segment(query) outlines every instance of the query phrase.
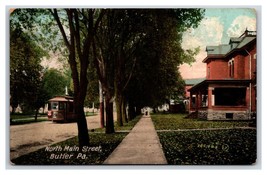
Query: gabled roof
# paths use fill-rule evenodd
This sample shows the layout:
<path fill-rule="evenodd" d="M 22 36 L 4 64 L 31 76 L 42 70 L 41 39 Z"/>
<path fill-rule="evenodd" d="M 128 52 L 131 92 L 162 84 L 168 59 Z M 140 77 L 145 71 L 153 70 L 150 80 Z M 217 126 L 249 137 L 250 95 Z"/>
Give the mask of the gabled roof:
<path fill-rule="evenodd" d="M 242 48 L 246 45 L 248 44 L 255 39 L 256 39 L 255 35 L 254 37 L 247 37 L 243 38 L 242 42 L 240 42 L 238 46 L 235 48 Z"/>
<path fill-rule="evenodd" d="M 235 37 L 230 38 L 229 43 L 230 44 L 226 44 L 215 46 L 207 46 L 206 49 L 207 53 L 207 57 L 201 62 L 204 62 L 205 63 L 208 59 L 213 58 L 224 58 L 235 51 L 241 49 L 253 41 L 256 40 L 256 32 L 252 31 L 248 31 L 246 30 L 241 36 L 237 38 Z"/>

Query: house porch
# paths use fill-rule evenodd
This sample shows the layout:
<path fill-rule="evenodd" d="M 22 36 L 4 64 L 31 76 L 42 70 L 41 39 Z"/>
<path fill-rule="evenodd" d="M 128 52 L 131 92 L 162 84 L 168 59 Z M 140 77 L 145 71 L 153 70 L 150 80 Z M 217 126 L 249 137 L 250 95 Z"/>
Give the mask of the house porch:
<path fill-rule="evenodd" d="M 250 98 L 251 98 L 249 86 L 250 82 L 249 80 L 206 80 L 194 86 L 190 90 L 190 113 L 197 112 L 198 119 L 199 118 L 210 120 L 250 120 L 251 106 Z"/>

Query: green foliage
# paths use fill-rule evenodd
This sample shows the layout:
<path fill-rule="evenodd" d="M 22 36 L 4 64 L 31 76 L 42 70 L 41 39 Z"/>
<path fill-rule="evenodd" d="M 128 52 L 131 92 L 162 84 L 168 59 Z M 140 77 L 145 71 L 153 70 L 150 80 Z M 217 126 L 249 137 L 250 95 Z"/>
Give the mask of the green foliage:
<path fill-rule="evenodd" d="M 56 146 L 60 146 L 64 149 L 61 151 L 52 151 L 54 152 L 45 151 L 45 148 L 39 150 L 17 158 L 10 161 L 17 165 L 93 165 L 102 164 L 106 159 L 113 151 L 127 134 L 128 133 L 116 133 L 112 134 L 96 133 L 90 133 L 90 147 L 98 147 L 102 148 L 98 151 L 91 151 L 87 152 L 77 151 L 64 151 L 65 146 L 78 146 L 78 138 L 76 137 L 67 140 L 63 142 L 58 143 L 50 146 L 54 147 Z M 64 153 L 69 154 L 73 154 L 73 157 L 70 159 L 51 159 L 51 155 L 54 154 L 60 155 L 61 153 L 64 154 Z M 83 159 L 78 157 L 79 153 L 85 154 L 87 158 Z"/>
<path fill-rule="evenodd" d="M 183 50 L 181 45 L 182 41 L 182 33 L 188 28 L 197 26 L 203 17 L 204 13 L 204 9 L 157 9 L 155 10 L 145 10 L 142 20 L 146 22 L 142 27 L 146 30 L 144 39 L 142 40 L 140 49 L 136 51 L 137 62 L 134 74 L 133 79 L 130 83 L 127 94 L 129 99 L 133 101 L 134 104 L 141 107 L 146 106 L 154 107 L 167 102 L 171 97 L 175 97 L 183 95 L 184 83 L 181 76 L 178 71 L 178 66 L 183 63 L 190 63 L 194 61 L 194 56 L 199 52 L 199 48 L 192 50 Z"/>
<path fill-rule="evenodd" d="M 45 71 L 43 77 L 43 88 L 46 92 L 48 96 L 48 98 L 47 100 L 57 95 L 65 95 L 65 87 L 69 87 L 70 81 L 69 83 L 68 77 L 67 77 L 61 72 L 57 70 L 52 68 Z"/>
<path fill-rule="evenodd" d="M 250 165 L 256 162 L 257 157 L 256 144 L 256 130 L 252 129 L 231 129 L 227 130 L 205 131 L 195 131 L 173 132 L 158 132 L 159 137 L 167 160 L 169 165 Z"/>
<path fill-rule="evenodd" d="M 155 114 L 157 115 L 152 115 L 152 119 L 155 126 L 156 130 L 169 130 L 188 129 L 196 129 L 215 128 L 225 128 L 244 127 L 248 127 L 251 122 L 245 121 L 212 121 L 193 119 L 185 119 L 185 114 L 171 114 L 159 115 Z"/>
<path fill-rule="evenodd" d="M 99 105 L 99 78 L 98 80 L 96 69 L 94 65 L 91 60 L 89 64 L 89 67 L 87 75 L 88 80 L 88 84 L 87 93 L 85 100 L 85 106 L 93 107 L 92 106 L 93 102 L 96 109 Z"/>
<path fill-rule="evenodd" d="M 250 122 L 240 121 L 210 121 L 194 119 L 184 119 L 185 115 L 179 114 L 160 115 L 156 114 L 151 117 L 159 136 L 168 164 L 175 165 L 249 165 L 255 162 L 257 157 L 256 152 L 256 129 L 246 129 L 244 128 L 248 127 Z M 245 127 L 242 129 L 235 129 L 235 127 Z M 207 130 L 210 128 L 219 128 L 215 130 Z"/>
<path fill-rule="evenodd" d="M 27 34 L 31 40 L 39 45 L 48 52 L 52 51 L 53 52 L 59 51 L 59 52 L 65 56 L 66 54 L 66 47 L 64 47 L 64 44 L 56 24 L 51 14 L 48 9 L 40 8 L 17 8 L 11 13 L 10 18 L 10 26 L 11 30 L 20 31 Z M 65 16 L 61 15 L 62 19 Z"/>
<path fill-rule="evenodd" d="M 41 74 L 42 68 L 40 62 L 42 57 L 47 56 L 46 52 L 33 41 L 30 38 L 27 34 L 19 30 L 10 30 L 10 93 L 11 97 L 10 104 L 14 110 L 19 103 L 24 110 L 31 110 L 35 109 L 35 104 L 41 85 Z"/>

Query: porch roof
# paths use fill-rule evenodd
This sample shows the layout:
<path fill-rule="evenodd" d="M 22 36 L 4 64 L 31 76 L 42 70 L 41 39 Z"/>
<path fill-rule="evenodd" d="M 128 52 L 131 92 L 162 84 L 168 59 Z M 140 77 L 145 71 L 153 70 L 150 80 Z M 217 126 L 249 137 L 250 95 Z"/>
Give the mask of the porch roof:
<path fill-rule="evenodd" d="M 189 92 L 193 92 L 206 88 L 211 84 L 215 84 L 227 86 L 236 86 L 240 85 L 244 86 L 248 86 L 251 81 L 252 80 L 246 79 L 224 79 L 222 80 L 205 80 L 195 85 L 188 90 Z"/>

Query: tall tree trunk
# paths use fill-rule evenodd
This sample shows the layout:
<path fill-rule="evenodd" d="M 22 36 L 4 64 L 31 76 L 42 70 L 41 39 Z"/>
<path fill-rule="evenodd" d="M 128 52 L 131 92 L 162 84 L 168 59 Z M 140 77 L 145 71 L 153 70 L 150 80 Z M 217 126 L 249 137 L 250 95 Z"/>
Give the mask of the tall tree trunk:
<path fill-rule="evenodd" d="M 122 101 L 121 108 L 122 112 L 121 110 L 122 114 L 122 119 L 125 124 L 125 122 L 128 123 L 128 120 L 126 110 L 126 106 L 125 99 L 126 98 L 122 97 Z"/>
<path fill-rule="evenodd" d="M 135 109 L 131 102 L 129 102 L 128 111 L 129 120 L 131 120 L 135 118 L 136 117 L 135 110 Z"/>
<path fill-rule="evenodd" d="M 121 60 L 119 58 L 121 57 L 115 57 L 115 64 L 116 66 L 114 67 L 115 71 L 114 84 L 114 90 L 116 103 L 117 121 L 118 126 L 123 126 L 123 116 L 122 107 L 123 101 L 122 92 L 122 86 L 121 69 Z"/>
<path fill-rule="evenodd" d="M 104 112 L 104 105 L 103 94 L 101 82 L 99 80 L 99 99 L 100 105 L 99 103 L 100 115 L 100 127 L 103 128 L 105 127 L 104 114 L 105 110 Z"/>
<path fill-rule="evenodd" d="M 16 109 L 16 107 L 12 106 L 11 114 L 14 114 Z"/>
<path fill-rule="evenodd" d="M 84 146 L 89 146 L 89 137 L 87 123 L 83 108 L 83 105 L 79 104 L 79 102 L 75 103 L 74 101 L 75 105 L 74 106 L 75 114 L 77 118 L 78 135 L 79 145 L 80 149 Z"/>
<path fill-rule="evenodd" d="M 37 121 L 38 111 L 40 109 L 35 109 L 35 123 Z"/>
<path fill-rule="evenodd" d="M 99 106 L 100 112 L 99 111 L 100 115 L 100 127 L 103 128 L 105 127 L 104 112 L 105 112 L 104 107 L 104 102 L 102 102 L 104 101 L 100 102 Z"/>
<path fill-rule="evenodd" d="M 116 106 L 117 118 L 117 125 L 119 126 L 123 126 L 122 111 L 122 99 L 116 90 L 115 91 Z"/>
<path fill-rule="evenodd" d="M 114 133 L 115 132 L 114 127 L 113 112 L 113 103 L 111 101 L 111 96 L 108 94 L 107 94 L 105 102 L 106 110 L 106 129 L 105 133 L 108 134 Z"/>
<path fill-rule="evenodd" d="M 136 115 L 140 115 L 141 113 L 141 107 L 140 106 L 136 106 Z"/>

